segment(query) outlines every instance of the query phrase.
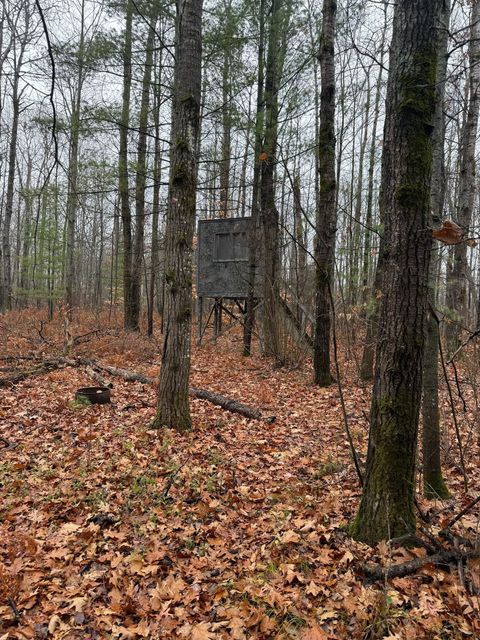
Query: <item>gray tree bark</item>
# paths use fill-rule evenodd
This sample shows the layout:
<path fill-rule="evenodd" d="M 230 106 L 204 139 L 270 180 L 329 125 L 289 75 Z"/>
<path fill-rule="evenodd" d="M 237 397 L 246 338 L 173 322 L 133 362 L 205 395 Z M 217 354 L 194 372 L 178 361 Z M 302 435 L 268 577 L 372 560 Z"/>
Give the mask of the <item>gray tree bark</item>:
<path fill-rule="evenodd" d="M 149 15 L 150 23 L 147 36 L 144 72 L 142 82 L 142 89 L 138 131 L 137 158 L 135 189 L 135 233 L 133 247 L 133 261 L 131 271 L 132 275 L 130 309 L 132 325 L 137 329 L 139 328 L 141 303 L 142 276 L 144 261 L 145 200 L 145 194 L 147 174 L 147 142 L 152 68 L 156 15 Z"/>
<path fill-rule="evenodd" d="M 251 215 L 252 219 L 251 224 L 252 230 L 249 240 L 249 269 L 248 292 L 246 302 L 246 308 L 243 338 L 243 356 L 251 356 L 251 345 L 255 316 L 254 308 L 255 300 L 255 283 L 257 270 L 259 235 L 260 209 L 259 196 L 261 168 L 260 155 L 262 148 L 264 105 L 263 95 L 264 89 L 264 59 L 265 37 L 265 0 L 260 0 L 259 11 L 259 36 L 257 82 L 254 151 L 254 166 L 253 173 Z"/>
<path fill-rule="evenodd" d="M 427 305 L 429 265 L 432 236 L 429 226 L 433 120 L 435 111 L 435 83 L 437 68 L 437 22 L 444 0 L 399 0 L 395 7 L 387 94 L 381 193 L 381 204 L 385 221 L 384 243 L 385 252 L 373 395 L 370 416 L 370 430 L 364 488 L 358 513 L 351 526 L 351 535 L 372 545 L 383 539 L 398 537 L 415 530 L 414 494 L 415 490 L 415 468 L 423 363 L 425 310 Z"/>
<path fill-rule="evenodd" d="M 440 259 L 438 249 L 433 246 L 432 253 L 432 264 L 430 270 L 429 295 L 429 306 L 426 317 L 426 337 L 423 376 L 422 416 L 423 420 L 422 442 L 423 446 L 423 476 L 424 496 L 434 499 L 450 497 L 442 473 L 440 443 L 440 417 L 438 399 L 439 328 L 438 321 L 433 310 L 435 303 L 438 269 L 435 264 Z M 432 142 L 431 225 L 435 228 L 441 223 L 445 197 L 445 177 L 444 154 L 445 125 L 444 106 L 445 86 L 447 75 L 450 8 L 450 0 L 444 0 L 438 28 L 438 60 L 436 90 L 436 104 Z"/>
<path fill-rule="evenodd" d="M 137 330 L 139 325 L 135 321 L 132 305 L 133 253 L 133 236 L 131 210 L 129 196 L 128 153 L 128 129 L 130 122 L 130 97 L 132 77 L 132 37 L 133 5 L 132 0 L 127 0 L 126 7 L 123 58 L 123 84 L 122 107 L 119 130 L 119 161 L 118 165 L 119 183 L 120 209 L 122 224 L 123 250 L 124 255 L 123 274 L 124 320 L 124 326 L 126 330 Z"/>
<path fill-rule="evenodd" d="M 475 155 L 480 103 L 480 0 L 475 0 L 472 4 L 469 48 L 468 49 L 469 64 L 468 89 L 469 93 L 468 110 L 462 133 L 460 156 L 460 169 L 458 189 L 457 216 L 457 221 L 467 236 L 471 225 L 475 193 L 476 172 Z M 447 304 L 449 308 L 450 316 L 446 329 L 447 348 L 451 353 L 459 346 L 461 327 L 461 323 L 468 321 L 467 279 L 468 273 L 467 247 L 464 241 L 453 246 L 453 264 L 447 273 Z"/>
<path fill-rule="evenodd" d="M 279 214 L 275 201 L 275 170 L 278 136 L 278 116 L 279 106 L 278 95 L 286 51 L 286 32 L 289 18 L 287 3 L 283 0 L 273 0 L 271 12 L 265 73 L 265 89 L 264 93 L 265 109 L 265 126 L 262 152 L 260 156 L 261 164 L 260 201 L 263 241 L 264 275 L 263 335 L 265 354 L 273 358 L 277 364 L 281 365 L 283 361 L 279 322 L 280 261 L 279 246 Z"/>
<path fill-rule="evenodd" d="M 336 0 L 324 0 L 322 28 L 319 53 L 321 74 L 320 119 L 318 153 L 319 180 L 320 190 L 316 220 L 315 254 L 316 280 L 315 322 L 314 335 L 314 382 L 321 386 L 328 386 L 332 380 L 330 369 L 331 305 L 336 225 L 337 221 L 336 206 L 335 139 L 335 68 L 334 51 L 337 5 Z"/>
<path fill-rule="evenodd" d="M 77 80 L 75 89 L 76 93 L 72 105 L 70 128 L 68 179 L 68 188 L 66 210 L 66 235 L 65 258 L 65 301 L 67 313 L 71 321 L 74 304 L 75 260 L 75 230 L 77 214 L 78 197 L 77 193 L 80 131 L 81 105 L 84 76 L 84 54 L 85 32 L 85 0 L 81 1 L 81 29 L 77 57 Z"/>
<path fill-rule="evenodd" d="M 13 45 L 14 54 L 12 88 L 12 120 L 8 156 L 7 185 L 2 230 L 1 245 L 2 261 L 0 289 L 0 312 L 12 308 L 12 268 L 10 235 L 14 205 L 14 193 L 17 153 L 17 147 L 19 120 L 23 90 L 19 86 L 23 63 L 24 55 L 27 43 L 30 36 L 30 27 L 31 9 L 28 2 L 23 9 L 25 13 L 25 21 L 23 27 L 23 33 L 20 38 L 17 45 Z"/>
<path fill-rule="evenodd" d="M 198 140 L 200 125 L 202 29 L 202 12 L 203 0 L 177 0 L 176 44 L 172 118 L 169 189 L 165 239 L 165 331 L 157 409 L 154 426 L 186 430 L 191 429 L 191 418 L 188 398 L 189 392 L 192 310 L 192 257 L 196 207 L 197 165 Z"/>

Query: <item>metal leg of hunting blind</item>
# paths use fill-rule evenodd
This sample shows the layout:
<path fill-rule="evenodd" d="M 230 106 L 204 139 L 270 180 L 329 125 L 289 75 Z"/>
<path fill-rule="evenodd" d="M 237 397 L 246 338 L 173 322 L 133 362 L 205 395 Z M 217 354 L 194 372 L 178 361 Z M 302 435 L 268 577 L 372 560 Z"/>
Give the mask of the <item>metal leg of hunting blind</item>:
<path fill-rule="evenodd" d="M 240 316 L 237 316 L 229 309 L 222 303 L 221 304 L 221 309 L 234 321 L 238 322 L 242 322 L 243 320 L 243 315 L 239 317 Z"/>
<path fill-rule="evenodd" d="M 213 313 L 214 313 L 215 305 L 213 305 L 210 309 L 205 323 L 203 324 L 199 338 L 198 344 L 201 344 L 204 335 L 208 327 Z"/>
<path fill-rule="evenodd" d="M 222 328 L 222 305 L 221 298 L 215 298 L 214 309 L 214 336 L 213 341 L 215 345 L 217 340 Z"/>
<path fill-rule="evenodd" d="M 197 344 L 199 345 L 201 344 L 202 336 L 203 308 L 203 298 L 204 297 L 200 296 L 197 301 L 197 312 L 198 316 L 197 333 Z"/>

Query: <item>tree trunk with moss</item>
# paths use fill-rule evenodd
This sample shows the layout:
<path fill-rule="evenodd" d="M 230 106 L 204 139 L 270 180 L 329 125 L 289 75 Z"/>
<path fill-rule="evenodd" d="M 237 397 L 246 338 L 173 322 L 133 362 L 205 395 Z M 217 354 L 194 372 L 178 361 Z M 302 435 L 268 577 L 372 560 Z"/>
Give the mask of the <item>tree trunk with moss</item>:
<path fill-rule="evenodd" d="M 450 495 L 443 477 L 441 463 L 440 418 L 438 402 L 438 372 L 439 338 L 440 340 L 438 321 L 432 311 L 428 311 L 426 321 L 426 336 L 423 377 L 423 401 L 422 405 L 423 421 L 423 484 L 425 497 L 431 499 L 446 499 Z"/>
<path fill-rule="evenodd" d="M 425 497 L 434 499 L 450 497 L 444 481 L 441 466 L 440 435 L 440 417 L 438 401 L 439 328 L 438 321 L 433 311 L 435 300 L 437 263 L 440 258 L 438 250 L 435 246 L 432 251 L 432 264 L 430 270 L 429 296 L 430 308 L 427 312 L 426 321 L 426 338 L 424 359 L 422 412 L 423 424 L 422 440 L 423 448 L 423 484 Z M 450 14 L 450 0 L 444 0 L 443 10 L 439 20 L 438 39 L 438 61 L 436 91 L 436 104 L 432 142 L 431 218 L 431 227 L 439 227 L 441 223 L 445 197 L 445 181 L 444 150 L 445 128 L 444 100 L 448 58 L 448 33 Z"/>
<path fill-rule="evenodd" d="M 203 0 L 177 0 L 176 39 L 172 117 L 169 189 L 165 236 L 165 292 L 164 339 L 157 409 L 154 426 L 186 430 L 191 428 L 191 419 L 189 405 L 189 387 L 192 311 L 192 264 L 193 238 L 196 212 L 197 156 L 200 122 L 201 76 L 201 55 L 202 47 L 201 32 Z"/>
<path fill-rule="evenodd" d="M 321 76 L 320 115 L 319 140 L 318 144 L 319 192 L 316 220 L 315 254 L 316 276 L 315 325 L 314 334 L 314 382 L 321 386 L 329 385 L 332 381 L 330 369 L 331 301 L 335 244 L 336 220 L 335 125 L 335 75 L 334 52 L 335 32 L 337 5 L 336 0 L 323 0 L 322 29 L 319 55 Z"/>
<path fill-rule="evenodd" d="M 355 538 L 372 544 L 413 531 L 416 524 L 414 508 L 416 451 L 421 394 L 425 314 L 427 303 L 429 266 L 432 238 L 429 223 L 430 192 L 432 161 L 432 126 L 435 110 L 435 82 L 437 67 L 437 42 L 436 27 L 443 0 L 399 0 L 395 7 L 386 108 L 381 190 L 381 204 L 385 220 L 385 256 L 373 394 L 370 417 L 370 432 L 364 488 L 359 510 L 350 531 Z"/>

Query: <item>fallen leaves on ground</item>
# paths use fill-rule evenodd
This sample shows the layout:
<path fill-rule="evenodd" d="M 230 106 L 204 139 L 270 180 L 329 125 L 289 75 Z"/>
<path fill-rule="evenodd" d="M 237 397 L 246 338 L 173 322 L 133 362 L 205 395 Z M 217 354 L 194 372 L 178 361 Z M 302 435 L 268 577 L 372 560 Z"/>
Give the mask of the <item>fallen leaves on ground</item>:
<path fill-rule="evenodd" d="M 414 557 L 410 550 L 371 549 L 350 539 L 345 530 L 358 505 L 360 490 L 349 456 L 336 387 L 314 388 L 308 364 L 295 370 L 273 369 L 269 361 L 258 356 L 242 359 L 240 339 L 234 335 L 215 346 L 208 344 L 194 350 L 191 384 L 249 403 L 278 418 L 273 424 L 244 419 L 198 399 L 191 402 L 195 430 L 185 434 L 150 429 L 155 409 L 155 387 L 113 379 L 113 404 L 86 406 L 73 402 L 75 389 L 94 383 L 81 368 L 63 368 L 0 390 L 0 435 L 15 446 L 0 449 L 0 602 L 1 638 L 99 639 L 184 638 L 193 640 L 232 639 L 452 638 L 480 637 L 479 599 L 468 595 L 459 585 L 457 575 L 431 567 L 384 585 L 367 583 L 357 568 L 367 560 L 388 563 Z M 153 376 L 158 375 L 160 341 L 113 330 L 78 345 L 77 353 Z M 12 313 L 2 318 L 9 340 L 3 344 L 3 356 L 46 354 L 61 346 L 60 322 L 43 328 L 48 342 L 35 335 L 36 314 L 27 321 Z M 348 378 L 347 411 L 356 447 L 365 456 L 369 391 L 354 382 L 352 362 L 341 362 Z M 453 464 L 449 472 L 449 487 L 460 489 L 461 477 Z M 77 335 L 90 330 L 85 314 Z M 479 487 L 478 472 L 470 478 Z M 441 517 L 442 503 L 433 503 Z"/>

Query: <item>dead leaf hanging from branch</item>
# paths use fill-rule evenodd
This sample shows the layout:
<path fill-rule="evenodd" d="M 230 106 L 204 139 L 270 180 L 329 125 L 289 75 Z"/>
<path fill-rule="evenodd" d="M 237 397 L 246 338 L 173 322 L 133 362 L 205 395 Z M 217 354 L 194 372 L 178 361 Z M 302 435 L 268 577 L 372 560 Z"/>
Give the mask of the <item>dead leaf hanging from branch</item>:
<path fill-rule="evenodd" d="M 432 236 L 436 239 L 448 245 L 456 244 L 464 242 L 471 247 L 475 247 L 477 244 L 475 240 L 471 238 L 465 238 L 464 230 L 457 224 L 451 220 L 443 220 L 441 227 L 432 231 Z"/>

